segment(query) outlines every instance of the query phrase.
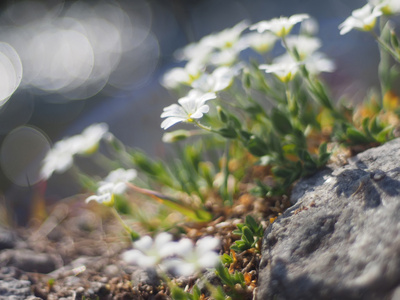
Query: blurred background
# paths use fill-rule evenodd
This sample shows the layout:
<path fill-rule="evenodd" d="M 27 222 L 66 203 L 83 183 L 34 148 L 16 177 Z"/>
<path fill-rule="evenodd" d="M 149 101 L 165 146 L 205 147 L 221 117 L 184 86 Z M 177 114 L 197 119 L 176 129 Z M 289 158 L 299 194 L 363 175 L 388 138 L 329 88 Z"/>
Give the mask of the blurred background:
<path fill-rule="evenodd" d="M 318 21 L 320 26 L 318 35 L 323 41 L 322 51 L 335 61 L 337 71 L 325 77 L 337 97 L 348 93 L 353 99 L 361 99 L 368 88 L 377 84 L 376 71 L 378 60 L 378 51 L 375 43 L 368 35 L 354 31 L 344 36 L 339 35 L 338 25 L 350 15 L 352 10 L 362 7 L 366 1 L 360 0 L 178 0 L 49 1 L 10 1 L 2 1 L 0 16 L 0 200 L 10 209 L 29 206 L 33 188 L 38 179 L 37 173 L 40 166 L 40 160 L 52 144 L 63 137 L 78 134 L 91 123 L 106 122 L 112 133 L 129 146 L 140 148 L 154 156 L 162 156 L 165 150 L 160 138 L 163 133 L 160 127 L 162 108 L 175 101 L 159 83 L 162 73 L 178 64 L 174 60 L 173 54 L 177 49 L 206 35 L 230 27 L 245 19 L 253 23 L 263 20 L 300 13 L 308 13 Z M 53 203 L 76 192 L 62 175 L 56 175 L 47 183 L 46 198 Z"/>

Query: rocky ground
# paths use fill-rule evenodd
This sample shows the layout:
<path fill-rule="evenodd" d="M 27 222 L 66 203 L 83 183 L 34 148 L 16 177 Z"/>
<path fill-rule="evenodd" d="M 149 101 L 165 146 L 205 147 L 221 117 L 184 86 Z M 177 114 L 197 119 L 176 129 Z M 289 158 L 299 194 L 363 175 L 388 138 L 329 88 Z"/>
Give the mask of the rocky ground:
<path fill-rule="evenodd" d="M 121 258 L 121 253 L 132 246 L 120 225 L 108 212 L 97 205 L 88 207 L 84 202 L 84 198 L 74 200 L 58 204 L 51 212 L 44 222 L 24 228 L 13 229 L 0 227 L 0 299 L 143 299 L 170 299 L 168 286 L 159 279 L 153 270 L 142 270 L 135 266 L 127 265 Z M 215 212 L 216 218 L 208 224 L 182 223 L 179 230 L 184 232 L 183 236 L 196 240 L 202 236 L 211 235 L 219 237 L 223 243 L 219 254 L 230 253 L 230 245 L 240 237 L 231 234 L 237 223 L 243 223 L 245 215 L 250 214 L 264 218 L 263 226 L 267 227 L 273 219 L 289 205 L 288 199 L 284 197 L 269 199 L 257 198 L 248 194 L 243 194 L 231 209 Z M 257 285 L 260 254 L 253 251 L 246 251 L 236 256 L 236 260 L 230 267 L 231 271 L 239 270 L 245 274 L 247 287 L 241 294 L 241 299 L 252 299 Z M 189 288 L 196 282 L 196 278 L 181 278 L 173 279 L 179 286 Z M 213 284 L 221 284 L 213 272 L 206 275 Z"/>
<path fill-rule="evenodd" d="M 213 221 L 204 224 L 192 223 L 180 223 L 175 232 L 175 236 L 186 237 L 194 240 L 207 235 L 218 236 L 221 242 L 220 254 L 230 253 L 230 247 L 239 237 L 232 233 L 238 223 L 243 223 L 245 216 L 251 214 L 266 228 L 261 253 L 249 250 L 236 255 L 236 260 L 229 265 L 229 270 L 243 272 L 247 287 L 239 291 L 237 299 L 341 299 L 380 299 L 395 300 L 400 299 L 400 172 L 400 138 L 381 146 L 367 150 L 350 159 L 342 166 L 332 165 L 297 183 L 291 193 L 290 202 L 287 197 L 261 198 L 242 192 L 232 208 L 215 209 Z M 159 278 L 154 270 L 143 270 L 135 266 L 127 265 L 121 258 L 121 253 L 131 247 L 130 241 L 106 207 L 84 205 L 84 197 L 58 204 L 44 221 L 25 228 L 13 229 L 0 228 L 0 299 L 170 299 L 168 286 Z M 198 278 L 173 278 L 173 282 L 189 290 Z M 212 271 L 204 275 L 214 285 L 222 284 Z M 209 299 L 206 292 L 201 299 Z"/>

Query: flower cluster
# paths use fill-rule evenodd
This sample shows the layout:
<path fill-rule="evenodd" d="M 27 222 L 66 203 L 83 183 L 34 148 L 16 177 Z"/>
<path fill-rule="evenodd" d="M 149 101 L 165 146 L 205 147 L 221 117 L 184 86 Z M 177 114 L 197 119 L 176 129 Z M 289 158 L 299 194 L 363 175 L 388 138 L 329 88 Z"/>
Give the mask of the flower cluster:
<path fill-rule="evenodd" d="M 194 244 L 191 239 L 184 238 L 177 241 L 172 241 L 172 235 L 164 232 L 159 234 L 153 239 L 149 236 L 145 236 L 133 243 L 133 249 L 125 252 L 122 257 L 127 262 L 145 268 L 154 267 L 159 267 L 162 272 L 168 272 L 175 275 L 182 276 L 186 276 L 197 275 L 205 269 L 214 268 L 220 262 L 220 258 L 216 250 L 218 250 L 220 243 L 219 239 L 208 236 L 200 239 Z"/>
<path fill-rule="evenodd" d="M 240 22 L 232 28 L 204 37 L 199 42 L 190 44 L 177 52 L 177 56 L 181 61 L 188 61 L 184 67 L 174 68 L 165 74 L 161 82 L 167 89 L 183 91 L 186 95 L 178 100 L 178 104 L 174 104 L 165 108 L 160 117 L 167 119 L 162 122 L 161 127 L 166 129 L 179 122 L 193 123 L 202 128 L 200 121 L 204 114 L 210 112 L 210 106 L 204 102 L 217 98 L 217 94 L 230 88 L 235 80 L 243 76 L 250 68 L 245 62 L 240 60 L 240 53 L 249 48 L 262 55 L 272 50 L 277 40 L 282 39 L 288 51 L 296 51 L 299 55 L 297 60 L 287 53 L 274 59 L 273 64 L 262 64 L 258 67 L 268 73 L 273 73 L 283 82 L 291 81 L 297 72 L 300 65 L 305 64 L 312 74 L 317 74 L 321 72 L 332 72 L 334 68 L 333 62 L 328 59 L 325 55 L 317 51 L 321 45 L 320 41 L 315 37 L 303 35 L 290 35 L 294 25 L 310 18 L 306 13 L 288 17 L 284 17 L 260 22 L 250 26 L 247 22 Z M 244 32 L 249 28 L 251 32 Z"/>
<path fill-rule="evenodd" d="M 397 0 L 370 0 L 367 4 L 361 8 L 353 11 L 351 16 L 346 19 L 343 23 L 339 25 L 340 34 L 345 34 L 349 32 L 353 29 L 364 31 L 372 31 L 375 27 L 377 18 L 383 15 L 394 15 L 400 13 L 400 2 Z"/>
<path fill-rule="evenodd" d="M 161 115 L 161 129 L 168 130 L 181 122 L 196 126 L 193 130 L 181 129 L 165 133 L 163 142 L 177 142 L 173 158 L 165 161 L 150 158 L 141 150 L 127 148 L 110 133 L 106 124 L 94 124 L 80 134 L 57 142 L 43 161 L 42 176 L 45 180 L 55 172 L 63 172 L 73 165 L 75 155 L 90 154 L 97 150 L 100 140 L 105 142 L 113 160 L 98 152 L 95 156 L 107 171 L 113 170 L 102 181 L 82 173 L 78 178 L 86 188 L 97 193 L 86 198 L 86 202 L 95 201 L 109 207 L 131 237 L 133 248 L 122 255 L 126 262 L 145 268 L 158 268 L 164 275 L 199 276 L 205 269 L 216 268 L 216 273 L 230 292 L 235 293 L 237 282 L 242 287 L 246 286 L 243 274 L 231 273 L 224 264 L 232 263 L 236 257 L 223 254 L 222 264 L 218 252 L 221 242 L 215 237 L 204 237 L 194 242 L 186 237 L 174 242 L 172 235 L 164 232 L 152 238 L 147 235 L 142 237 L 125 223 L 120 214 L 126 197 L 138 192 L 162 205 L 160 211 L 156 213 L 157 226 L 147 223 L 141 214 L 139 204 L 135 215 L 147 232 L 158 231 L 171 209 L 181 214 L 184 220 L 207 223 L 214 218 L 213 212 L 221 211 L 218 205 L 234 205 L 242 193 L 252 193 L 261 197 L 280 196 L 287 193 L 294 182 L 303 176 L 312 174 L 328 163 L 332 155 L 341 151 L 359 149 L 386 142 L 395 137 L 395 128 L 400 126 L 398 107 L 399 99 L 393 85 L 398 79 L 395 64 L 400 63 L 400 42 L 392 25 L 386 22 L 392 15 L 400 13 L 399 0 L 369 0 L 365 6 L 354 11 L 339 27 L 340 34 L 346 34 L 354 29 L 369 32 L 378 41 L 382 62 L 378 71 L 381 91 L 367 96 L 365 105 L 360 108 L 346 106 L 333 99 L 321 73 L 334 71 L 336 65 L 321 51 L 322 43 L 316 36 L 318 29 L 317 22 L 305 13 L 263 21 L 253 24 L 243 21 L 228 29 L 206 36 L 176 52 L 176 57 L 182 65 L 166 73 L 161 83 L 176 96 L 178 102 L 165 107 Z M 234 234 L 241 237 L 230 248 L 237 253 L 249 250 L 260 251 L 263 229 L 252 217 L 246 216 L 246 223 L 240 224 Z M 263 169 L 263 179 L 252 178 L 254 164 Z M 192 143 L 178 143 L 194 136 L 199 138 Z M 166 228 L 176 225 L 176 213 Z M 128 187 L 133 193 L 125 193 Z"/>
<path fill-rule="evenodd" d="M 127 170 L 120 168 L 109 173 L 109 174 L 104 180 L 99 182 L 98 185 L 97 194 L 90 196 L 86 199 L 86 202 L 95 201 L 102 204 L 109 206 L 113 206 L 114 202 L 114 194 L 123 194 L 127 189 L 126 183 L 131 181 L 136 178 L 137 174 L 137 170 L 131 169 Z"/>
<path fill-rule="evenodd" d="M 54 144 L 53 148 L 48 152 L 43 162 L 41 170 L 41 178 L 46 179 L 50 178 L 53 172 L 62 173 L 69 169 L 73 164 L 73 158 L 76 154 L 87 155 L 96 151 L 99 145 L 100 140 L 105 136 L 108 131 L 108 125 L 104 123 L 100 123 L 98 124 L 94 124 L 85 129 L 81 134 L 66 138 Z"/>

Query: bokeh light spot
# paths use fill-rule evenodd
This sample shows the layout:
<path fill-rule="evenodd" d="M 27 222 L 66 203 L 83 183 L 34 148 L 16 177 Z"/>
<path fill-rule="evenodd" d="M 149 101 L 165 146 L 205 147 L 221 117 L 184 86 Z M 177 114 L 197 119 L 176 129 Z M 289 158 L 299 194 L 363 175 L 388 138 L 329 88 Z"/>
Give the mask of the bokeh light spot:
<path fill-rule="evenodd" d="M 22 126 L 15 129 L 8 134 L 2 144 L 0 155 L 0 163 L 4 173 L 14 184 L 25 187 L 35 184 L 40 180 L 39 172 L 41 167 L 41 162 L 50 148 L 50 144 L 49 140 L 39 129 L 28 126 Z"/>
<path fill-rule="evenodd" d="M 0 42 L 0 98 L 0 106 L 4 104 L 10 97 L 15 91 L 21 83 L 22 75 L 22 64 L 18 54 L 10 45 L 6 43 Z"/>

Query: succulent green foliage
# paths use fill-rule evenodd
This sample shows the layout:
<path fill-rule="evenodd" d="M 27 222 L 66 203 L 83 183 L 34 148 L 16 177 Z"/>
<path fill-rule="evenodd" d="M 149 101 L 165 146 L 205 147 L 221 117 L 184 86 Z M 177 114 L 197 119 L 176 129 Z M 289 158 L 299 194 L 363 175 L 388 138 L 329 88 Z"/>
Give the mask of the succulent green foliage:
<path fill-rule="evenodd" d="M 231 249 L 238 253 L 240 253 L 246 250 L 253 248 L 258 249 L 258 243 L 260 239 L 263 235 L 263 228 L 260 224 L 259 226 L 252 216 L 248 215 L 245 219 L 245 223 L 241 223 L 237 224 L 237 229 L 233 231 L 233 234 L 240 236 L 240 240 L 235 241 L 235 242 L 231 247 Z M 225 261 L 229 259 L 227 257 L 223 257 Z"/>
<path fill-rule="evenodd" d="M 246 285 L 245 282 L 243 273 L 236 271 L 232 274 L 229 272 L 228 268 L 221 264 L 218 264 L 216 268 L 216 272 L 217 276 L 221 279 L 222 283 L 226 285 L 232 289 L 235 289 L 235 285 L 238 284 L 242 287 L 245 288 Z"/>

